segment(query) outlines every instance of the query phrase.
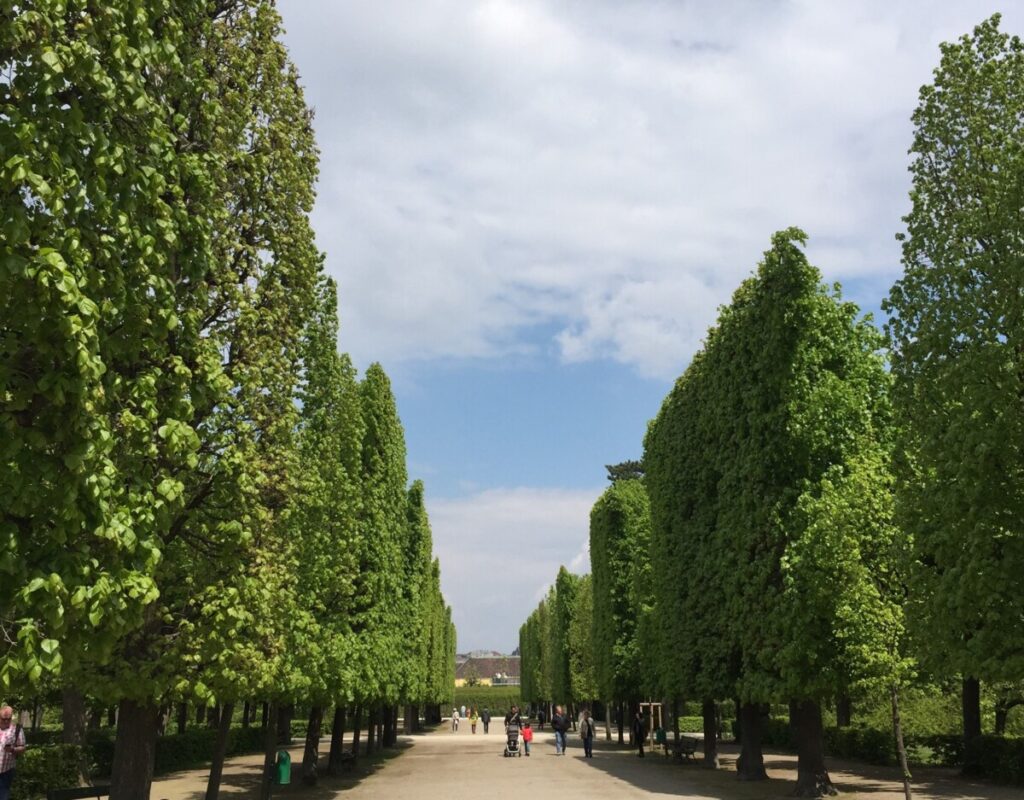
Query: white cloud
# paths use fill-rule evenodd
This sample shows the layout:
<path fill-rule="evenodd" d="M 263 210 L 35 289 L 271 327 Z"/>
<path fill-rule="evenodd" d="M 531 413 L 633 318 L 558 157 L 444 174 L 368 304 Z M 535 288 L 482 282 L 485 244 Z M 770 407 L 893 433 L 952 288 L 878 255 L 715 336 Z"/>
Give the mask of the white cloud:
<path fill-rule="evenodd" d="M 492 648 L 509 652 L 518 645 L 518 629 L 554 581 L 559 567 L 564 565 L 577 574 L 589 572 L 588 539 L 590 509 L 603 489 L 573 490 L 522 487 L 491 489 L 459 499 L 427 499 L 433 534 L 434 548 L 441 562 L 443 592 L 453 611 L 461 651 Z"/>
<path fill-rule="evenodd" d="M 384 0 L 370 4 L 286 0 L 279 5 L 289 28 L 288 41 L 317 113 L 316 129 L 323 154 L 321 192 L 314 221 L 341 289 L 343 344 L 360 361 L 499 356 L 555 348 L 566 361 L 612 358 L 653 376 L 678 375 L 721 304 L 755 264 L 774 230 L 797 223 L 811 234 L 811 255 L 831 279 L 895 276 L 899 261 L 894 235 L 907 202 L 906 157 L 916 96 L 938 59 L 938 43 L 961 35 L 991 12 L 983 2 L 755 2 L 695 3 L 504 0 Z M 1005 16 L 1004 28 L 1020 30 L 1024 17 L 1016 9 Z M 551 342 L 536 342 L 536 330 L 556 331 Z"/>

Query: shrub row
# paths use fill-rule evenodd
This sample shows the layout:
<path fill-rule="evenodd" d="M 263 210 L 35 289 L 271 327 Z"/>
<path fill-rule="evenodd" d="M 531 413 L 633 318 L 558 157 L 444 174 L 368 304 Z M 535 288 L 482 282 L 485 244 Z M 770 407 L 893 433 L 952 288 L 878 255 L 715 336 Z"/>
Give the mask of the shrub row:
<path fill-rule="evenodd" d="M 83 756 L 82 748 L 74 745 L 39 743 L 39 739 L 48 740 L 51 736 L 37 737 L 28 750 L 18 760 L 18 775 L 12 800 L 33 800 L 44 797 L 47 790 L 78 785 L 78 765 Z M 198 727 L 181 734 L 164 735 L 157 740 L 154 771 L 158 775 L 201 766 L 209 762 L 215 745 L 216 730 Z M 84 757 L 93 779 L 102 780 L 109 776 L 112 768 L 114 748 L 114 730 L 102 730 L 89 733 L 84 752 Z M 259 727 L 237 727 L 232 729 L 228 740 L 227 755 L 232 756 L 262 751 L 263 733 Z"/>
<path fill-rule="evenodd" d="M 964 754 L 966 764 L 972 765 L 971 772 L 981 777 L 985 777 L 999 782 L 1015 785 L 1024 785 L 1024 737 L 1003 737 L 991 735 L 985 735 L 974 741 Z"/>
<path fill-rule="evenodd" d="M 466 706 L 467 711 L 474 706 L 480 711 L 487 707 L 493 715 L 499 714 L 504 715 L 513 704 L 522 706 L 518 686 L 481 686 L 467 687 L 455 687 L 453 700 L 451 706 L 442 707 L 442 714 L 449 714 L 452 706 L 457 707 Z"/>
<path fill-rule="evenodd" d="M 931 765 L 959 768 L 967 766 L 972 775 L 1011 785 L 1024 785 L 1024 737 L 982 736 L 966 751 L 962 737 L 951 735 L 906 736 L 905 741 L 911 763 L 915 765 Z M 864 727 L 825 728 L 825 751 L 829 756 L 853 759 L 880 765 L 893 765 L 897 762 L 892 731 Z M 792 751 L 795 746 L 788 720 L 773 717 L 762 721 L 762 745 Z M 738 738 L 740 732 L 734 720 L 733 729 Z"/>
<path fill-rule="evenodd" d="M 17 759 L 17 777 L 13 785 L 11 796 L 12 800 L 38 800 L 44 797 L 48 789 L 78 785 L 79 765 L 82 758 L 82 748 L 76 745 L 57 744 L 30 748 Z"/>

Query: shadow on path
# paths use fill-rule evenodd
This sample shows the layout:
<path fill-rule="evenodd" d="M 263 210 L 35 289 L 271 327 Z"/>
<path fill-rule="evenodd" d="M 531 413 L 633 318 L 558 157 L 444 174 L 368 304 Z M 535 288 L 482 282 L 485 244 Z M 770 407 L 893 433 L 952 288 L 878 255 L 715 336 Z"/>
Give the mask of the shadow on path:
<path fill-rule="evenodd" d="M 694 798 L 735 798 L 739 800 L 791 797 L 795 786 L 797 756 L 783 753 L 765 753 L 765 765 L 770 778 L 766 781 L 742 782 L 737 780 L 735 763 L 739 750 L 738 745 L 719 744 L 720 769 L 704 770 L 700 753 L 692 760 L 678 760 L 665 756 L 660 749 L 648 750 L 644 759 L 637 758 L 635 749 L 627 749 L 612 743 L 595 740 L 595 758 L 581 761 L 590 767 L 647 792 Z M 955 770 L 935 768 L 914 769 L 913 789 L 915 798 L 922 800 L 1021 800 L 1021 789 L 961 778 Z M 842 796 L 903 800 L 899 769 L 829 758 L 826 762 L 832 779 Z M 582 747 L 578 740 L 570 741 L 570 757 L 582 756 Z"/>
<path fill-rule="evenodd" d="M 397 747 L 382 750 L 369 755 L 361 755 L 351 770 L 338 776 L 327 776 L 328 753 L 321 748 L 319 764 L 319 778 L 316 786 L 307 786 L 302 782 L 301 773 L 302 748 L 298 748 L 297 755 L 294 749 L 289 749 L 293 759 L 292 763 L 291 784 L 273 787 L 272 798 L 298 796 L 310 800 L 329 800 L 337 797 L 339 792 L 355 787 L 384 767 L 386 763 L 414 745 L 410 742 L 400 742 Z M 245 800 L 258 797 L 263 765 L 254 763 L 234 766 L 230 774 L 225 774 L 221 782 L 221 796 L 226 800 Z M 176 795 L 182 800 L 205 800 L 205 780 L 202 788 Z M 159 788 L 154 786 L 153 797 L 160 798 Z"/>

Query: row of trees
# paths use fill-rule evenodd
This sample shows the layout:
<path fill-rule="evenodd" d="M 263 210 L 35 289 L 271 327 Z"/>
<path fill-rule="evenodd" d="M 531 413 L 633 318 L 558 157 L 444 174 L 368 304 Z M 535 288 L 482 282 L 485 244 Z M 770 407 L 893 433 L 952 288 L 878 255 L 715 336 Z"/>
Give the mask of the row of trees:
<path fill-rule="evenodd" d="M 0 221 L 0 633 L 0 683 L 6 691 L 57 679 L 67 688 L 66 710 L 82 709 L 79 689 L 119 709 L 111 797 L 149 797 L 158 709 L 175 700 L 219 703 L 225 738 L 235 701 L 261 698 L 275 710 L 299 699 L 312 706 L 310 742 L 328 705 L 339 709 L 335 732 L 344 728 L 344 707 L 386 709 L 445 701 L 452 690 L 455 642 L 450 613 L 442 598 L 420 482 L 408 487 L 403 434 L 387 376 L 376 364 L 361 379 L 337 347 L 336 295 L 308 224 L 319 158 L 298 77 L 280 41 L 280 19 L 271 0 L 165 1 L 148 3 L 39 3 L 0 13 Z M 84 725 L 72 715 L 64 729 L 73 740 Z M 215 796 L 220 766 L 214 763 L 210 796 Z"/>
<path fill-rule="evenodd" d="M 904 272 L 883 306 L 890 316 L 887 339 L 809 264 L 802 250 L 806 237 L 798 228 L 779 232 L 756 272 L 739 287 L 683 376 L 679 378 L 645 436 L 642 471 L 619 468 L 591 514 L 591 647 L 595 695 L 573 686 L 564 662 L 575 644 L 559 640 L 562 587 L 583 580 L 564 575 L 522 629 L 524 686 L 539 696 L 633 702 L 646 695 L 703 701 L 706 766 L 715 767 L 716 700 L 736 699 L 743 733 L 739 777 L 750 780 L 765 778 L 759 731 L 762 709 L 769 703 L 787 702 L 799 755 L 797 793 L 808 797 L 834 793 L 823 759 L 822 703 L 834 702 L 844 718 L 851 698 L 888 695 L 904 773 L 908 772 L 900 734 L 899 689 L 920 674 L 963 678 L 966 749 L 981 733 L 979 680 L 994 682 L 1010 692 L 1024 684 L 1024 601 L 1015 580 L 1024 567 L 1022 519 L 1024 336 L 1021 134 L 1024 117 L 1024 45 L 1000 32 L 996 15 L 956 43 L 944 45 L 934 84 L 923 88 L 915 122 L 912 204 L 902 239 Z"/>

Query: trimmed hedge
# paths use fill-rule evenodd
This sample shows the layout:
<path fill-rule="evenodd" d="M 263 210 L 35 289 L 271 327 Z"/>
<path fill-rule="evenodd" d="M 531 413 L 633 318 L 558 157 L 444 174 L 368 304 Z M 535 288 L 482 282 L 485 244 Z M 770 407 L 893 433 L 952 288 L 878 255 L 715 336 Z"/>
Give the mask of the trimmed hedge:
<path fill-rule="evenodd" d="M 58 744 L 28 748 L 17 760 L 16 777 L 12 789 L 11 800 L 38 800 L 44 797 L 48 789 L 53 788 L 78 785 L 79 771 L 78 765 L 82 757 L 82 749 L 76 745 Z"/>
<path fill-rule="evenodd" d="M 24 788 L 26 798 L 42 797 L 47 789 L 77 785 L 77 760 L 80 756 L 80 749 L 76 746 L 58 744 L 34 745 L 19 759 L 17 785 Z M 202 766 L 210 762 L 217 734 L 216 730 L 198 726 L 180 734 L 170 734 L 157 738 L 155 757 L 154 774 L 159 775 Z M 88 732 L 85 753 L 93 778 L 101 781 L 111 774 L 114 751 L 114 731 L 109 729 Z M 258 752 L 263 749 L 263 731 L 259 726 L 231 728 L 226 753 L 227 757 Z M 22 767 L 31 774 L 40 776 L 26 779 Z M 36 764 L 43 765 L 36 771 Z"/>
<path fill-rule="evenodd" d="M 488 708 L 493 716 L 499 714 L 504 715 L 513 704 L 523 707 L 520 697 L 519 686 L 466 686 L 455 688 L 453 702 L 449 705 L 443 705 L 441 709 L 443 715 L 449 714 L 452 706 L 460 707 L 464 704 L 468 710 L 472 707 L 477 707 L 478 711 Z"/>
<path fill-rule="evenodd" d="M 977 766 L 971 772 L 998 782 L 1024 786 L 1024 738 L 984 735 L 971 743 L 964 754 L 966 758 L 965 763 Z"/>
<path fill-rule="evenodd" d="M 703 733 L 703 716 L 680 716 L 678 721 L 680 733 Z"/>
<path fill-rule="evenodd" d="M 906 736 L 905 742 L 911 764 L 960 768 L 967 764 L 972 764 L 972 775 L 1011 785 L 1024 785 L 1024 737 L 1003 737 L 983 734 L 966 752 L 962 737 L 950 735 Z M 857 760 L 873 764 L 891 766 L 897 762 L 892 732 L 863 726 L 842 728 L 826 728 L 824 734 L 826 755 Z M 795 746 L 788 720 L 774 717 L 762 720 L 762 746 L 794 751 Z M 738 725 L 734 722 L 734 734 L 739 735 Z"/>

